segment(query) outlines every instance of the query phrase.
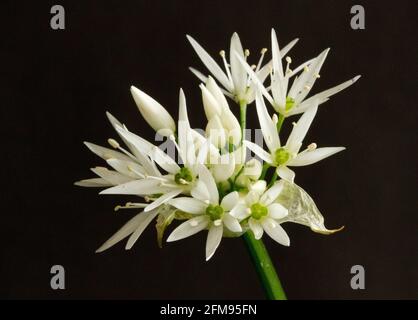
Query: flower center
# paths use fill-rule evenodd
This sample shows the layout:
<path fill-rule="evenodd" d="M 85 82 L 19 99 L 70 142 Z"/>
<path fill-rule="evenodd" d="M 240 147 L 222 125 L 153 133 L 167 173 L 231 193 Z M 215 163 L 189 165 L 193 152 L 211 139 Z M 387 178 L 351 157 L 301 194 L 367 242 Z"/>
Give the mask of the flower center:
<path fill-rule="evenodd" d="M 223 218 L 224 210 L 221 206 L 217 205 L 212 205 L 212 204 L 208 206 L 206 210 L 206 214 L 209 215 L 209 216 L 212 221 L 215 221 Z"/>
<path fill-rule="evenodd" d="M 288 111 L 290 111 L 293 107 L 295 103 L 295 100 L 293 98 L 289 97 L 287 97 L 286 100 L 285 110 Z"/>
<path fill-rule="evenodd" d="M 178 171 L 180 172 L 176 173 L 174 178 L 176 183 L 184 185 L 189 183 L 193 181 L 193 176 L 191 171 L 187 167 L 183 167 Z"/>
<path fill-rule="evenodd" d="M 251 205 L 251 217 L 257 220 L 258 220 L 267 215 L 268 214 L 268 210 L 267 207 L 259 203 L 254 203 L 256 204 Z"/>
<path fill-rule="evenodd" d="M 290 158 L 290 154 L 285 148 L 281 147 L 275 151 L 274 156 L 275 163 L 277 166 L 285 164 Z"/>

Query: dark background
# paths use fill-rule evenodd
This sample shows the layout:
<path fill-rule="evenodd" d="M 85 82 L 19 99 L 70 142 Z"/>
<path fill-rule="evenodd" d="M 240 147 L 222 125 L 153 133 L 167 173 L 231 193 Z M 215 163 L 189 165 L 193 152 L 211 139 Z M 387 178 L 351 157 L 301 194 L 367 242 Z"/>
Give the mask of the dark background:
<path fill-rule="evenodd" d="M 177 117 L 178 87 L 184 87 L 193 126 L 201 127 L 204 122 L 198 81 L 186 68 L 191 65 L 206 72 L 184 36 L 191 33 L 215 58 L 220 49 L 228 50 L 231 33 L 237 30 L 245 47 L 251 49 L 251 61 L 257 61 L 259 49 L 270 46 L 270 28 L 275 27 L 282 46 L 297 36 L 301 39 L 291 53 L 295 66 L 330 46 L 331 50 L 313 91 L 318 92 L 361 73 L 360 81 L 322 106 L 306 140 L 324 146 L 345 145 L 345 152 L 314 165 L 296 170 L 298 182 L 312 195 L 331 229 L 345 224 L 345 230 L 332 236 L 319 235 L 302 226 L 288 224 L 284 226 L 291 238 L 292 246 L 286 249 L 266 237 L 265 241 L 290 299 L 311 299 L 418 298 L 418 250 L 416 98 L 416 6 L 414 1 L 134 1 L 85 1 L 1 2 L 1 38 L 0 65 L 2 176 L 0 298 L 119 298 L 142 299 L 173 298 L 216 298 L 255 299 L 264 297 L 242 239 L 226 239 L 209 263 L 204 260 L 205 233 L 157 248 L 154 226 L 149 226 L 131 251 L 124 251 L 124 242 L 97 256 L 93 251 L 132 216 L 133 212 L 114 214 L 113 207 L 128 200 L 118 196 L 97 196 L 98 189 L 84 189 L 73 186 L 73 181 L 93 176 L 87 168 L 105 164 L 82 145 L 84 139 L 105 146 L 107 138 L 116 136 L 105 117 L 105 111 L 109 110 L 135 132 L 152 140 L 153 132 L 140 116 L 129 93 L 130 84 L 134 84 L 157 99 Z M 66 30 L 56 31 L 49 28 L 50 9 L 53 4 L 62 4 L 66 10 Z M 66 272 L 66 291 L 50 290 L 50 267 L 56 264 L 64 265 Z M 364 265 L 366 272 L 366 289 L 354 291 L 350 286 L 350 267 L 357 264 Z M 350 7 L 362 3 L 366 12 L 366 30 L 350 29 Z M 250 127 L 258 127 L 254 110 L 249 109 Z"/>

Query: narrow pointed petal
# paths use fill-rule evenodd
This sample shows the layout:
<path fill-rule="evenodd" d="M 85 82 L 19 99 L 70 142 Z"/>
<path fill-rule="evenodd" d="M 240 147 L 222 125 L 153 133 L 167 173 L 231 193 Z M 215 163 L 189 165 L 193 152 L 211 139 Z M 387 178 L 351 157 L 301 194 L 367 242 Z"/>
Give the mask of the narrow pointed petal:
<path fill-rule="evenodd" d="M 282 55 L 281 55 L 279 47 L 276 33 L 274 29 L 272 29 L 271 32 L 272 53 L 273 63 L 273 67 L 274 73 L 280 74 L 280 78 L 283 78 L 283 68 L 281 58 L 282 60 Z"/>
<path fill-rule="evenodd" d="M 275 219 L 281 219 L 287 216 L 288 215 L 288 211 L 285 207 L 278 203 L 272 203 L 272 204 L 268 206 L 268 214 L 270 218 Z"/>
<path fill-rule="evenodd" d="M 210 199 L 209 199 L 211 204 L 216 204 L 216 206 L 219 202 L 219 196 L 218 191 L 215 180 L 209 170 L 203 165 L 199 165 L 199 179 L 201 179 L 204 183 L 209 193 Z"/>
<path fill-rule="evenodd" d="M 289 152 L 294 153 L 298 152 L 305 137 L 314 118 L 316 114 L 318 108 L 317 103 L 304 113 L 293 128 L 291 133 L 287 141 L 286 146 Z"/>
<path fill-rule="evenodd" d="M 113 185 L 116 185 L 125 183 L 133 180 L 133 178 L 124 175 L 118 172 L 111 170 L 108 169 L 104 167 L 96 167 L 91 169 L 95 174 L 107 181 Z"/>
<path fill-rule="evenodd" d="M 280 141 L 276 126 L 269 115 L 266 107 L 264 101 L 263 97 L 258 94 L 256 96 L 256 107 L 261 129 L 263 134 L 264 139 L 267 145 L 269 150 L 273 151 L 280 148 Z"/>
<path fill-rule="evenodd" d="M 106 189 L 100 192 L 100 194 L 115 194 L 136 195 L 146 195 L 158 193 L 156 191 L 160 190 L 159 186 L 161 182 L 153 179 L 143 179 L 141 180 L 136 180 L 121 184 L 111 188 Z"/>
<path fill-rule="evenodd" d="M 295 39 L 290 42 L 284 47 L 280 50 L 281 58 L 285 57 L 286 55 L 293 47 L 299 40 L 297 37 L 296 39 Z"/>
<path fill-rule="evenodd" d="M 84 142 L 84 143 L 89 149 L 91 151 L 98 156 L 105 160 L 107 160 L 113 158 L 122 160 L 127 161 L 132 161 L 132 159 L 124 154 L 120 152 L 104 147 L 88 142 Z"/>
<path fill-rule="evenodd" d="M 188 128 L 190 126 L 189 123 L 187 108 L 186 99 L 184 92 L 182 88 L 180 88 L 179 95 L 179 122 L 183 122 Z"/>
<path fill-rule="evenodd" d="M 204 214 L 208 205 L 199 200 L 193 198 L 187 197 L 181 197 L 179 198 L 171 199 L 168 203 L 178 209 L 187 213 L 194 214 Z"/>
<path fill-rule="evenodd" d="M 206 82 L 206 87 L 216 100 L 221 107 L 222 110 L 229 110 L 229 106 L 224 94 L 222 90 L 211 76 L 209 76 Z"/>
<path fill-rule="evenodd" d="M 162 195 L 161 196 L 146 207 L 145 206 L 144 212 L 148 212 L 154 209 L 167 202 L 171 199 L 175 197 L 180 194 L 183 190 L 180 188 L 174 190 L 169 192 Z"/>
<path fill-rule="evenodd" d="M 89 179 L 84 179 L 76 182 L 73 184 L 79 186 L 84 187 L 106 187 L 113 186 L 113 184 L 102 178 L 93 178 Z"/>
<path fill-rule="evenodd" d="M 259 240 L 260 239 L 262 238 L 263 233 L 263 229 L 259 221 L 256 220 L 252 218 L 251 217 L 248 221 L 249 226 L 252 231 L 254 234 L 255 239 Z"/>
<path fill-rule="evenodd" d="M 223 231 L 223 226 L 222 224 L 218 226 L 212 225 L 209 230 L 206 243 L 206 261 L 207 261 L 212 257 L 219 245 L 222 239 Z"/>
<path fill-rule="evenodd" d="M 230 56 L 231 74 L 233 81 L 235 89 L 236 94 L 242 93 L 246 90 L 247 77 L 247 73 L 246 71 L 238 60 L 234 52 L 241 56 L 242 59 L 244 59 L 244 51 L 241 42 L 237 33 L 234 33 L 231 38 L 230 49 Z"/>
<path fill-rule="evenodd" d="M 265 218 L 264 220 L 263 218 L 262 224 L 264 231 L 274 240 L 280 244 L 284 245 L 285 246 L 289 246 L 290 244 L 290 240 L 287 234 L 284 229 L 280 226 L 280 224 L 275 221 L 274 220 L 269 218 Z"/>
<path fill-rule="evenodd" d="M 101 246 L 96 250 L 96 254 L 104 251 L 108 249 L 131 234 L 136 230 L 141 223 L 145 221 L 148 215 L 145 215 L 141 212 L 134 217 L 130 220 L 124 225 L 110 238 Z"/>
<path fill-rule="evenodd" d="M 239 199 L 239 195 L 238 192 L 234 191 L 226 195 L 222 200 L 221 204 L 222 208 L 226 211 L 229 211 L 233 209 L 236 204 L 237 204 Z"/>
<path fill-rule="evenodd" d="M 247 207 L 245 204 L 237 204 L 230 212 L 229 214 L 233 217 L 237 218 L 238 220 L 242 220 L 249 216 L 250 213 L 248 212 Z"/>
<path fill-rule="evenodd" d="M 266 151 L 256 144 L 246 140 L 244 142 L 245 146 L 253 152 L 263 160 L 270 164 L 272 163 L 272 159 L 270 154 L 266 152 Z"/>
<path fill-rule="evenodd" d="M 211 56 L 194 40 L 191 36 L 187 35 L 187 38 L 203 63 L 207 68 L 213 75 L 228 91 L 232 91 L 233 89 L 231 86 L 227 77 L 223 71 Z"/>
<path fill-rule="evenodd" d="M 170 235 L 167 239 L 167 242 L 171 242 L 175 241 L 180 240 L 193 235 L 203 230 L 208 226 L 209 222 L 209 217 L 205 215 L 203 215 L 188 220 L 179 225 Z"/>
<path fill-rule="evenodd" d="M 137 163 L 130 161 L 125 161 L 117 159 L 108 159 L 106 162 L 114 169 L 120 173 L 129 177 L 136 179 L 143 178 L 145 173 L 145 171 L 142 166 Z"/>
<path fill-rule="evenodd" d="M 285 166 L 280 166 L 278 167 L 277 167 L 276 171 L 279 177 L 288 181 L 292 183 L 294 182 L 295 174 L 295 172 L 287 167 Z"/>
<path fill-rule="evenodd" d="M 172 158 L 159 148 L 156 146 L 154 147 L 153 147 L 149 155 L 150 155 L 153 160 L 162 168 L 166 171 L 172 174 L 176 174 L 180 169 L 179 165 Z"/>
<path fill-rule="evenodd" d="M 296 158 L 291 160 L 288 164 L 290 166 L 304 166 L 312 164 L 317 162 L 323 159 L 333 155 L 343 150 L 345 150 L 345 147 L 325 147 L 323 148 L 319 148 L 311 151 L 307 151 L 299 154 Z"/>
<path fill-rule="evenodd" d="M 234 217 L 228 213 L 225 213 L 223 218 L 223 222 L 224 224 L 230 231 L 235 232 L 242 232 L 242 228 L 237 218 Z"/>
<path fill-rule="evenodd" d="M 207 201 L 210 199 L 210 195 L 205 183 L 201 180 L 198 180 L 195 186 L 191 191 L 191 193 L 192 197 L 197 199 L 203 202 Z"/>
<path fill-rule="evenodd" d="M 158 214 L 160 212 L 157 210 L 153 210 L 151 211 L 142 213 L 143 217 L 143 219 L 134 232 L 131 234 L 125 247 L 126 250 L 130 250 L 135 243 L 146 228 Z"/>
<path fill-rule="evenodd" d="M 260 197 L 260 201 L 263 205 L 268 206 L 275 201 L 280 194 L 283 188 L 283 183 L 282 181 L 278 181 L 271 187 Z"/>
<path fill-rule="evenodd" d="M 206 82 L 208 78 L 208 77 L 203 74 L 199 71 L 192 67 L 189 67 L 189 69 L 198 79 L 204 83 L 206 83 Z"/>

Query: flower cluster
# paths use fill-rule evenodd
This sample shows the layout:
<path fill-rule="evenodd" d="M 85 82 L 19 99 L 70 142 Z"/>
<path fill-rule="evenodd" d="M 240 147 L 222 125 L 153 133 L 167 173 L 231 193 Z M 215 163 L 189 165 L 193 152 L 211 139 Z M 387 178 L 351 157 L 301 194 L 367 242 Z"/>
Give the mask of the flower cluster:
<path fill-rule="evenodd" d="M 316 232 L 329 234 L 339 230 L 329 230 L 325 228 L 323 218 L 311 197 L 295 183 L 295 173 L 290 167 L 306 166 L 315 163 L 344 149 L 343 147 L 328 147 L 318 148 L 314 142 L 302 148 L 305 136 L 317 112 L 319 106 L 333 95 L 354 83 L 360 76 L 307 98 L 319 74 L 329 49 L 293 69 L 290 67 L 292 60 L 287 54 L 296 43 L 297 38 L 283 48 L 279 48 L 276 33 L 271 31 L 271 60 L 263 65 L 267 50 L 263 48 L 257 65 L 249 65 L 249 50 L 244 50 L 237 34 L 232 35 L 228 62 L 225 51 L 220 52 L 224 69 L 191 37 L 186 36 L 199 57 L 211 74 L 207 76 L 195 69 L 190 69 L 201 81 L 200 87 L 207 124 L 205 130 L 201 132 L 190 125 L 184 92 L 180 88 L 179 99 L 179 115 L 177 123 L 162 105 L 144 92 L 132 86 L 131 93 L 140 112 L 148 124 L 159 134 L 166 137 L 175 148 L 174 155 L 133 133 L 108 112 L 108 118 L 126 148 L 114 139 L 108 139 L 111 149 L 86 142 L 86 146 L 94 153 L 105 160 L 110 168 L 98 167 L 91 169 L 99 177 L 78 181 L 76 185 L 88 187 L 105 187 L 100 193 L 138 196 L 142 201 L 127 203 L 114 209 L 135 209 L 140 211 L 96 251 L 100 253 L 129 236 L 125 249 L 130 249 L 151 222 L 156 219 L 158 241 L 161 246 L 165 229 L 175 220 L 182 220 L 167 238 L 168 242 L 182 239 L 208 229 L 206 245 L 206 260 L 211 259 L 223 237 L 238 237 L 249 231 L 259 240 L 265 233 L 280 244 L 290 246 L 289 237 L 281 225 L 287 221 L 306 225 Z M 266 148 L 245 139 L 246 106 L 254 102 Z M 285 118 L 302 113 L 284 144 L 281 140 L 279 133 Z M 239 105 L 240 117 L 236 117 L 228 102 L 227 97 Z M 269 113 L 265 99 L 273 110 L 273 115 Z M 250 150 L 258 157 L 250 158 Z M 287 61 L 284 68 L 282 60 Z"/>

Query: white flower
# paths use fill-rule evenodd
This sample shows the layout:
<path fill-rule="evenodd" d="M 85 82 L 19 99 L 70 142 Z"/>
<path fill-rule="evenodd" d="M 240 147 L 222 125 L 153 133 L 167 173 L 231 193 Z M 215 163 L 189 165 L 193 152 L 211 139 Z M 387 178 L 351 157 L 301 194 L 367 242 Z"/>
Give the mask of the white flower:
<path fill-rule="evenodd" d="M 254 158 L 244 164 L 244 166 L 235 181 L 236 184 L 243 187 L 247 187 L 250 183 L 257 181 L 259 179 L 262 172 L 262 165 L 260 161 Z"/>
<path fill-rule="evenodd" d="M 157 132 L 163 136 L 169 136 L 173 134 L 176 130 L 176 128 L 174 120 L 163 106 L 151 97 L 135 87 L 131 85 L 131 93 L 138 108 L 141 114 L 151 127 Z"/>
<path fill-rule="evenodd" d="M 283 219 L 288 213 L 287 209 L 275 201 L 283 189 L 283 181 L 281 180 L 267 190 L 265 181 L 258 183 L 257 191 L 255 190 L 250 191 L 245 197 L 244 203 L 237 204 L 232 210 L 230 214 L 240 220 L 248 219 L 248 225 L 254 234 L 256 239 L 260 239 L 265 231 L 270 237 L 279 243 L 286 246 L 290 246 L 290 241 L 288 236 L 277 220 Z"/>
<path fill-rule="evenodd" d="M 302 64 L 294 70 L 289 69 L 292 61 L 291 57 L 286 57 L 287 65 L 285 70 L 283 70 L 282 61 L 283 50 L 280 50 L 274 28 L 271 32 L 273 71 L 271 74 L 271 95 L 263 85 L 264 79 L 260 79 L 259 77 L 246 62 L 239 53 L 235 53 L 235 55 L 257 86 L 260 91 L 266 98 L 276 111 L 286 117 L 297 114 L 303 113 L 317 101 L 321 104 L 329 99 L 329 97 L 341 91 L 356 82 L 361 76 L 357 76 L 332 88 L 328 89 L 313 96 L 306 100 L 304 100 L 312 88 L 317 78 L 319 78 L 319 73 L 322 66 L 329 51 L 329 48 L 320 53 L 317 57 Z M 302 71 L 300 75 L 296 76 L 290 89 L 288 90 L 289 79 L 297 74 Z"/>
<path fill-rule="evenodd" d="M 315 143 L 311 144 L 303 151 L 299 152 L 304 138 L 317 112 L 317 100 L 312 107 L 305 112 L 294 126 L 285 145 L 281 145 L 279 137 L 277 133 L 276 124 L 270 117 L 265 106 L 263 98 L 258 95 L 256 99 L 256 104 L 257 112 L 263 136 L 269 151 L 267 152 L 257 145 L 249 141 L 243 142 L 247 147 L 262 159 L 272 166 L 277 167 L 276 171 L 278 176 L 291 182 L 294 182 L 295 173 L 287 166 L 304 166 L 312 164 L 345 149 L 344 147 L 337 147 L 317 148 Z"/>
<path fill-rule="evenodd" d="M 191 193 L 193 197 L 181 197 L 170 200 L 169 204 L 180 210 L 197 216 L 179 225 L 170 235 L 167 240 L 168 242 L 175 241 L 188 237 L 208 228 L 208 233 L 206 245 L 206 260 L 209 260 L 214 254 L 222 239 L 224 230 L 224 226 L 233 232 L 241 232 L 242 229 L 237 219 L 231 216 L 229 212 L 239 202 L 239 194 L 235 191 L 225 196 L 219 204 L 218 190 L 215 181 L 208 169 L 204 165 L 199 165 L 199 180 L 195 187 Z"/>
<path fill-rule="evenodd" d="M 244 50 L 242 46 L 241 42 L 237 33 L 234 33 L 231 38 L 230 51 L 230 59 L 229 64 L 226 59 L 225 51 L 221 50 L 220 54 L 224 63 L 225 73 L 222 69 L 208 53 L 189 35 L 187 37 L 189 41 L 203 63 L 209 71 L 222 85 L 225 89 L 224 93 L 229 97 L 240 103 L 242 102 L 248 104 L 254 100 L 255 85 L 248 76 L 246 70 L 240 63 L 234 52 L 236 52 L 240 59 L 246 60 L 249 55 L 249 50 Z M 269 74 L 271 67 L 271 63 L 266 64 L 264 67 L 261 67 L 267 49 L 262 49 L 260 59 L 255 69 L 255 73 L 259 81 L 263 82 Z M 281 56 L 284 56 L 296 43 L 299 39 L 295 39 L 286 46 L 281 52 Z M 189 69 L 203 82 L 206 83 L 207 77 L 200 72 L 192 68 Z"/>

